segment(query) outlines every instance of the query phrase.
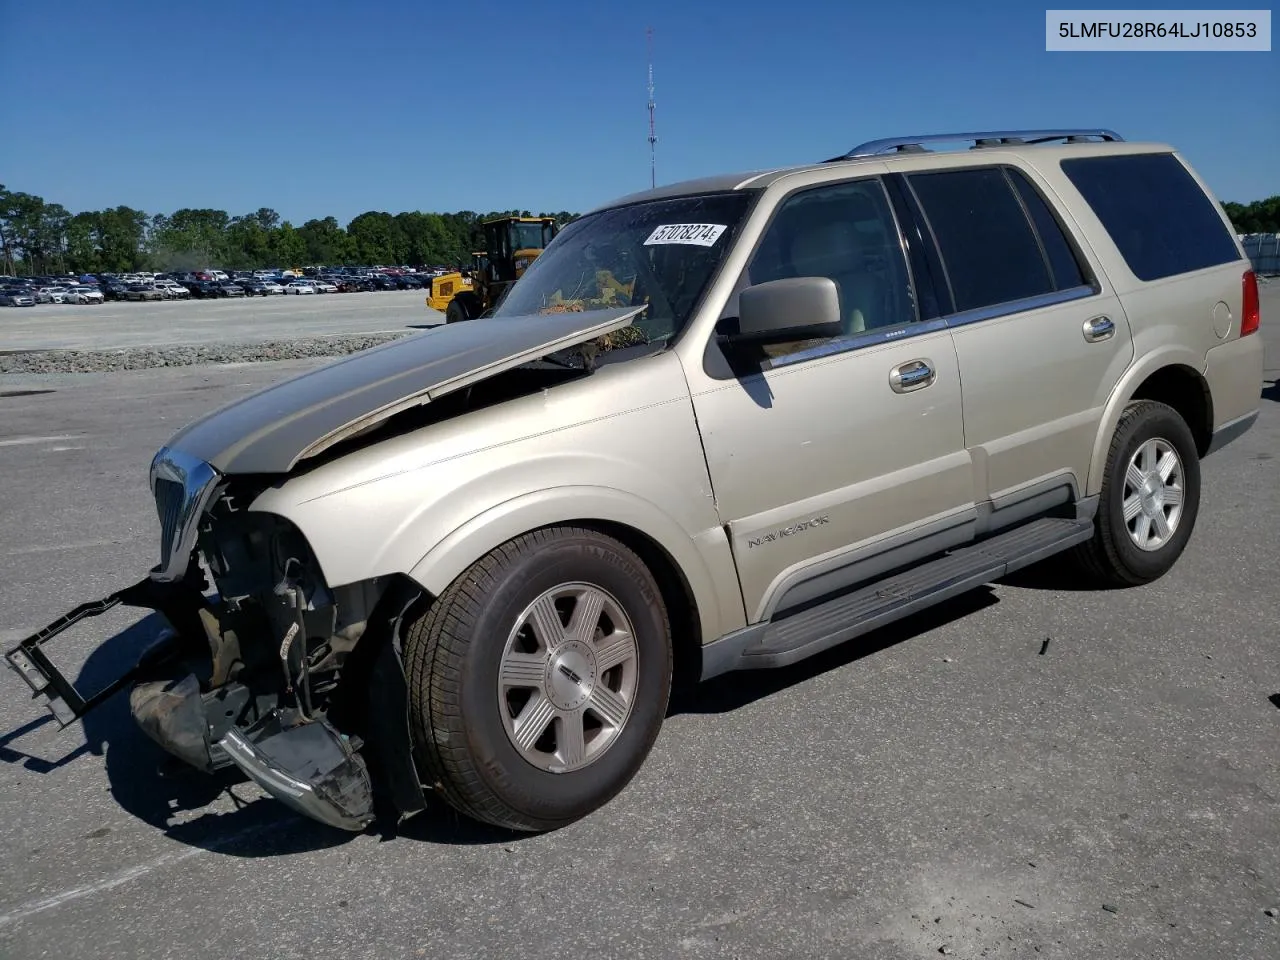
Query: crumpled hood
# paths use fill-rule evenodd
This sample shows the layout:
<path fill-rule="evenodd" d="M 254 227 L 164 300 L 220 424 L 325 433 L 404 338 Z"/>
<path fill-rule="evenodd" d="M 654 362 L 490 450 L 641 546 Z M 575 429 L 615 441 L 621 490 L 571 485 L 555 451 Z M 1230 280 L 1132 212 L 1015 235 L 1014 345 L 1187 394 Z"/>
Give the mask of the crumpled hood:
<path fill-rule="evenodd" d="M 476 319 L 443 326 L 366 350 L 256 392 L 186 426 L 166 445 L 206 462 L 223 474 L 286 473 L 300 460 L 313 455 L 400 412 L 548 354 L 580 344 L 629 325 L 644 306 L 605 310 Z"/>

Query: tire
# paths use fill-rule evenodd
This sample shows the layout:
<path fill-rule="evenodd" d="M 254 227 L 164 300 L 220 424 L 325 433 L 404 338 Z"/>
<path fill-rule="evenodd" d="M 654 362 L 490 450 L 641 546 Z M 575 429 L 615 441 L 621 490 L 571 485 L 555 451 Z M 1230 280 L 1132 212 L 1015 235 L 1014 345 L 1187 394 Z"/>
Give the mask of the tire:
<path fill-rule="evenodd" d="M 445 322 L 450 323 L 461 322 L 470 319 L 469 315 L 464 305 L 455 297 L 447 304 L 445 314 Z"/>
<path fill-rule="evenodd" d="M 587 528 L 551 527 L 521 536 L 492 551 L 463 573 L 431 606 L 405 627 L 404 656 L 410 692 L 410 716 L 420 771 L 452 807 L 475 820 L 512 830 L 539 832 L 553 830 L 583 818 L 612 800 L 634 777 L 651 751 L 665 716 L 672 685 L 672 646 L 669 620 L 655 578 L 638 557 L 620 542 Z M 564 640 L 550 658 L 542 634 L 565 631 L 571 609 L 590 609 L 596 628 L 589 641 Z M 558 588 L 579 595 L 568 611 L 547 605 Z M 631 644 L 616 633 L 618 622 L 630 621 Z M 526 736 L 525 749 L 516 746 L 516 731 Z M 580 607 L 586 597 L 603 606 Z M 581 741 L 565 733 L 582 730 Z M 608 661 L 598 666 L 597 653 Z"/>
<path fill-rule="evenodd" d="M 1123 412 L 1109 447 L 1093 538 L 1074 550 L 1073 558 L 1090 578 L 1105 586 L 1140 586 L 1161 578 L 1173 567 L 1187 545 L 1197 519 L 1201 487 L 1200 461 L 1196 443 L 1188 425 L 1172 407 L 1155 401 L 1141 400 L 1130 403 Z M 1154 483 L 1155 491 L 1137 489 L 1145 468 L 1158 464 L 1169 464 L 1168 486 Z M 1163 538 L 1157 513 L 1163 515 L 1170 532 Z M 1173 489 L 1179 492 L 1180 504 L 1171 504 Z M 1136 513 L 1126 522 L 1126 502 Z M 1140 455 L 1154 454 L 1156 460 L 1137 459 Z M 1146 548 L 1137 543 L 1145 530 Z M 1174 461 L 1164 460 L 1172 452 Z M 1138 468 L 1131 475 L 1130 466 Z"/>

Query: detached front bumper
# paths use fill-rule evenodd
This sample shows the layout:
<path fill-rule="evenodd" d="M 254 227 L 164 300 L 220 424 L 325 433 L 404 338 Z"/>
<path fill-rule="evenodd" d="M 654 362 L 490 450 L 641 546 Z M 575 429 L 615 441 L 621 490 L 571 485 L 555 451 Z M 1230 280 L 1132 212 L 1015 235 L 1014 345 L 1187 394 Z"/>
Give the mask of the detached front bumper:
<path fill-rule="evenodd" d="M 208 774 L 233 765 L 274 798 L 305 816 L 339 829 L 361 832 L 375 820 L 374 782 L 361 751 L 373 751 L 384 773 L 397 770 L 398 780 L 390 784 L 390 799 L 403 816 L 423 809 L 421 786 L 410 758 L 407 728 L 389 713 L 376 710 L 375 742 L 368 744 L 337 729 L 323 714 L 284 704 L 274 693 L 255 692 L 239 682 L 212 686 L 196 677 L 207 673 L 211 653 L 204 640 L 209 603 L 191 576 L 168 582 L 150 577 L 93 603 L 82 604 L 5 652 L 5 659 L 64 729 L 117 693 L 128 688 L 131 714 L 142 731 L 171 755 Z M 47 655 L 44 645 L 76 624 L 122 605 L 150 608 L 163 614 L 173 628 L 143 653 L 134 666 L 95 692 L 80 692 Z M 371 666 L 370 682 L 377 686 L 377 696 L 404 709 L 406 689 L 398 658 L 389 643 Z"/>

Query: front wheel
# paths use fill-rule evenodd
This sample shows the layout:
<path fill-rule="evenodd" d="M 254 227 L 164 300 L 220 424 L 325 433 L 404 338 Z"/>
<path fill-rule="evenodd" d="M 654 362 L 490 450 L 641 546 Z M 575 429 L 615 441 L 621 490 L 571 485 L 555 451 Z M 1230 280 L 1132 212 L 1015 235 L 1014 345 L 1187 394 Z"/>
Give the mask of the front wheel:
<path fill-rule="evenodd" d="M 456 298 L 454 298 L 446 305 L 445 318 L 446 323 L 452 323 L 465 321 L 469 319 L 469 315 L 463 303 Z"/>
<path fill-rule="evenodd" d="M 514 830 L 545 832 L 578 820 L 606 804 L 632 780 L 651 750 L 665 717 L 672 681 L 671 629 L 656 581 L 639 557 L 617 540 L 587 528 L 552 527 L 519 537 L 486 555 L 463 574 L 422 615 L 407 626 L 404 645 L 415 743 L 422 770 L 452 806 L 474 819 Z"/>
<path fill-rule="evenodd" d="M 1201 480 L 1199 455 L 1194 438 L 1184 419 L 1170 406 L 1147 399 L 1130 403 L 1118 422 L 1107 457 L 1093 539 L 1076 549 L 1075 558 L 1087 574 L 1108 586 L 1140 586 L 1162 577 L 1172 568 L 1189 541 L 1198 513 Z"/>

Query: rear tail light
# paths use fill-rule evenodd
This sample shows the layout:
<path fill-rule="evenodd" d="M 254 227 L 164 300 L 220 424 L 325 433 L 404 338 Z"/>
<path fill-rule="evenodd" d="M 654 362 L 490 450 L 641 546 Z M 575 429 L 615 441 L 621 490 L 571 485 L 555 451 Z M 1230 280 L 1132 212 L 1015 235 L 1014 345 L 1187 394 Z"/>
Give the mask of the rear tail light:
<path fill-rule="evenodd" d="M 1257 332 L 1260 326 L 1260 306 L 1259 291 L 1256 273 L 1252 270 L 1247 270 L 1243 276 L 1243 296 L 1242 301 L 1241 336 L 1249 335 Z"/>

